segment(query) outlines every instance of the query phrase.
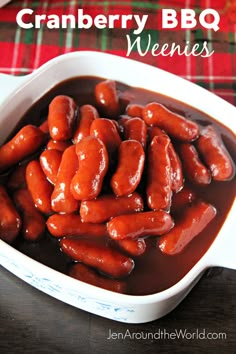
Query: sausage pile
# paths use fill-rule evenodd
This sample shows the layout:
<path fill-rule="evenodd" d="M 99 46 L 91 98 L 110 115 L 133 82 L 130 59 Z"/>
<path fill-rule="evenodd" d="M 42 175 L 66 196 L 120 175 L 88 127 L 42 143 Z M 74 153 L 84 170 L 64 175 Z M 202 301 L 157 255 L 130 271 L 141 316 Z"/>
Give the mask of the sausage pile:
<path fill-rule="evenodd" d="M 120 92 L 116 88 L 116 83 L 111 80 L 103 80 L 95 86 L 94 94 L 96 107 L 86 103 L 79 108 L 73 98 L 63 95 L 56 96 L 49 105 L 47 120 L 38 127 L 29 124 L 20 129 L 10 140 L 0 147 L 0 172 L 6 179 L 0 186 L 0 238 L 12 244 L 20 233 L 28 241 L 38 241 L 48 231 L 52 237 L 58 238 L 59 247 L 73 262 L 68 275 L 97 286 L 119 292 L 125 292 L 124 278 L 130 274 L 135 266 L 135 259 L 146 251 L 146 238 L 157 237 L 157 246 L 161 252 L 167 255 L 179 254 L 212 220 L 217 212 L 214 206 L 202 199 L 186 185 L 185 180 L 200 186 L 209 185 L 212 180 L 223 182 L 233 178 L 235 171 L 234 164 L 219 135 L 212 125 L 202 126 L 170 110 L 155 101 L 144 105 L 126 103 Z"/>

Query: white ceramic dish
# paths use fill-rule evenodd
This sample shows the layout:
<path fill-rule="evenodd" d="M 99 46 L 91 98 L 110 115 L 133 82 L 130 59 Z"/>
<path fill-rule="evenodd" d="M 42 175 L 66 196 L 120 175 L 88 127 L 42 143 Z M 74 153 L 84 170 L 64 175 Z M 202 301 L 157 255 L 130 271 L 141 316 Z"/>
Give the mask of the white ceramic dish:
<path fill-rule="evenodd" d="M 0 0 L 0 8 L 4 6 L 11 1 L 9 0 Z"/>
<path fill-rule="evenodd" d="M 2 142 L 28 108 L 44 94 L 61 81 L 77 76 L 89 75 L 113 79 L 131 85 L 158 92 L 184 102 L 206 113 L 230 128 L 235 134 L 236 130 L 236 108 L 213 94 L 185 80 L 166 72 L 139 62 L 107 54 L 94 52 L 75 52 L 55 58 L 31 74 L 24 77 L 14 77 L 2 74 L 0 78 L 1 95 L 0 100 L 1 113 L 0 124 L 0 144 Z M 42 291 L 62 301 L 89 312 L 118 321 L 130 323 L 142 323 L 158 319 L 173 310 L 189 292 L 207 268 L 214 266 L 221 266 L 236 269 L 236 259 L 235 255 L 236 241 L 235 235 L 236 223 L 236 202 L 234 202 L 230 212 L 216 239 L 207 252 L 182 280 L 167 290 L 152 295 L 138 296 L 119 294 L 104 290 L 76 280 L 49 268 L 26 256 L 4 242 L 0 240 L 0 264 L 14 274 L 28 283 Z"/>

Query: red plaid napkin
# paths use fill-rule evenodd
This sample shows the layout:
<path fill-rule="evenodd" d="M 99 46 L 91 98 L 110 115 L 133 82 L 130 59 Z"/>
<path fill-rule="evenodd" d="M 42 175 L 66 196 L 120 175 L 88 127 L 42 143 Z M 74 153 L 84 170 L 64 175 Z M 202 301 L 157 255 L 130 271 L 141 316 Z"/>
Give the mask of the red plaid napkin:
<path fill-rule="evenodd" d="M 214 92 L 236 106 L 236 21 L 235 0 L 195 0 L 151 1 L 139 0 L 95 1 L 91 0 L 73 1 L 52 0 L 48 1 L 28 1 L 14 0 L 0 10 L 0 72 L 18 75 L 23 75 L 29 73 L 50 59 L 63 53 L 80 50 L 94 50 L 112 53 L 122 56 L 126 56 L 127 50 L 127 34 L 134 39 L 133 31 L 136 27 L 133 21 L 128 29 L 123 29 L 118 25 L 112 29 L 107 28 L 99 29 L 93 27 L 89 29 L 48 29 L 45 23 L 40 29 L 23 29 L 16 24 L 16 15 L 22 8 L 31 8 L 35 14 L 71 14 L 76 15 L 79 8 L 94 18 L 97 14 L 103 14 L 107 16 L 113 14 L 129 14 L 148 15 L 148 20 L 141 35 L 142 46 L 146 47 L 149 35 L 153 46 L 156 42 L 161 46 L 165 43 L 175 43 L 184 48 L 188 40 L 192 46 L 196 43 L 203 45 L 204 40 L 208 42 L 208 46 L 215 53 L 208 58 L 180 55 L 176 54 L 171 57 L 159 55 L 155 57 L 150 51 L 143 57 L 134 47 L 129 57 L 161 68 L 194 82 Z M 208 30 L 199 25 L 193 29 L 181 29 L 178 25 L 177 29 L 162 29 L 160 23 L 160 13 L 163 8 L 175 9 L 179 15 L 180 9 L 189 8 L 194 9 L 198 15 L 203 9 L 212 8 L 218 11 L 220 15 L 220 31 Z"/>

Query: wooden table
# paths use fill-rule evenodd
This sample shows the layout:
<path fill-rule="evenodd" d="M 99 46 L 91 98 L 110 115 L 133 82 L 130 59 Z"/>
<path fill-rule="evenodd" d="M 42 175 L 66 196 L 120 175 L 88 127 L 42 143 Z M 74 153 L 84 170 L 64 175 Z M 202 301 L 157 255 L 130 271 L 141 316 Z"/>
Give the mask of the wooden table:
<path fill-rule="evenodd" d="M 41 292 L 25 283 L 0 266 L 1 289 L 0 294 L 0 354 L 20 354 L 63 353 L 67 354 L 108 353 L 168 353 L 235 353 L 236 347 L 236 272 L 231 270 L 216 268 L 208 271 L 184 301 L 171 313 L 162 319 L 146 324 L 133 325 L 116 322 L 90 314 L 63 303 Z M 222 339 L 201 339 L 206 335 L 216 337 L 224 336 Z M 180 334 L 180 338 L 171 339 L 170 337 Z M 181 339 L 180 329 L 186 337 Z M 118 339 L 108 339 L 111 334 Z"/>

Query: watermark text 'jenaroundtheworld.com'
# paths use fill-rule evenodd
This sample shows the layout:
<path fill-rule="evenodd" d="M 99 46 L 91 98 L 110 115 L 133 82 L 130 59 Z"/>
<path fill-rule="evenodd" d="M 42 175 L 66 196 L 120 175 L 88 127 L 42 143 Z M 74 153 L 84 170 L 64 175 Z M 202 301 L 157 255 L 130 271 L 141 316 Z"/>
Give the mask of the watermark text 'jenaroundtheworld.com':
<path fill-rule="evenodd" d="M 226 332 L 211 332 L 204 328 L 202 329 L 196 329 L 192 330 L 186 329 L 177 329 L 170 331 L 163 329 L 159 329 L 155 332 L 146 332 L 142 331 L 138 332 L 132 332 L 128 329 L 123 332 L 113 332 L 109 328 L 109 332 L 107 338 L 109 340 L 226 340 L 227 336 Z"/>

